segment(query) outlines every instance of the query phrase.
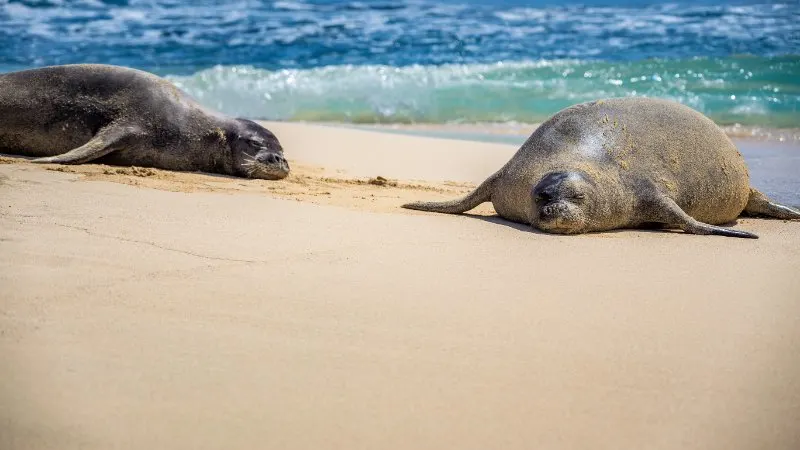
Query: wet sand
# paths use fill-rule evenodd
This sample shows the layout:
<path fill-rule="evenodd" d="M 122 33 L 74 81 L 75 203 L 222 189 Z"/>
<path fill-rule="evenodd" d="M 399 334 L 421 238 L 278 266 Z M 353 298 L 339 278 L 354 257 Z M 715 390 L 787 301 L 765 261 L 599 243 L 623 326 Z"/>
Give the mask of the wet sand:
<path fill-rule="evenodd" d="M 406 200 L 449 198 L 465 192 L 504 163 L 516 148 L 501 144 L 444 140 L 296 124 L 272 124 L 292 159 L 293 176 L 277 182 L 107 166 L 37 166 L 15 158 L 0 158 L 0 444 L 2 449 L 141 448 L 200 449 L 259 448 L 304 449 L 335 448 L 441 449 L 532 448 L 561 449 L 800 449 L 800 277 L 800 223 L 743 218 L 735 227 L 759 233 L 760 240 L 685 235 L 678 232 L 625 231 L 572 237 L 544 235 L 493 217 L 489 204 L 466 216 L 435 215 L 397 209 Z"/>

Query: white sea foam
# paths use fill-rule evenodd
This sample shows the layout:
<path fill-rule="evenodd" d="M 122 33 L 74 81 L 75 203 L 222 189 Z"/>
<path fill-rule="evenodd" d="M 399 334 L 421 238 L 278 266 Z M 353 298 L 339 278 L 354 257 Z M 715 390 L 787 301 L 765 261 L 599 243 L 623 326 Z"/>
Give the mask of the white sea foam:
<path fill-rule="evenodd" d="M 526 123 L 540 121 L 561 108 L 578 102 L 616 96 L 646 96 L 666 98 L 681 102 L 723 121 L 732 114 L 740 121 L 765 116 L 788 123 L 795 112 L 790 108 L 800 102 L 800 94 L 775 92 L 773 84 L 766 82 L 758 89 L 759 95 L 748 94 L 753 85 L 747 77 L 752 71 L 731 70 L 731 66 L 754 64 L 754 59 L 720 62 L 699 60 L 692 62 L 650 61 L 646 63 L 613 64 L 574 60 L 543 60 L 488 64 L 453 64 L 437 66 L 412 65 L 407 67 L 343 65 L 304 70 L 296 69 L 269 71 L 248 66 L 225 67 L 220 66 L 188 76 L 171 76 L 173 81 L 205 103 L 231 114 L 263 118 L 289 120 L 325 120 L 359 122 L 423 122 L 438 123 L 458 120 L 476 122 L 517 121 Z M 717 78 L 720 70 L 728 80 Z"/>
<path fill-rule="evenodd" d="M 275 9 L 294 11 L 307 11 L 313 9 L 313 6 L 302 2 L 294 1 L 278 1 L 274 2 Z"/>

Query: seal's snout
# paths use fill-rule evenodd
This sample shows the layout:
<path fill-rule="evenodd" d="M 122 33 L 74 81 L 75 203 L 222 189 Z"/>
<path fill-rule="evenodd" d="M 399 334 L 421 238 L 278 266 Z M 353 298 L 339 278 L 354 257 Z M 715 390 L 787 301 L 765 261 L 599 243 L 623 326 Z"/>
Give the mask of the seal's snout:
<path fill-rule="evenodd" d="M 287 177 L 290 171 L 289 164 L 283 155 L 274 151 L 263 150 L 254 157 L 245 153 L 240 164 L 241 169 L 247 177 L 254 178 L 272 180 L 279 180 Z"/>
<path fill-rule="evenodd" d="M 563 215 L 569 211 L 567 205 L 560 201 L 556 202 L 549 203 L 544 206 L 540 208 L 540 218 L 544 220 L 552 220 Z"/>
<path fill-rule="evenodd" d="M 270 166 L 276 166 L 279 168 L 285 168 L 288 172 L 288 162 L 282 155 L 274 153 L 268 153 L 264 156 L 258 159 L 260 163 Z"/>
<path fill-rule="evenodd" d="M 272 179 L 282 179 L 289 175 L 290 169 L 288 162 L 283 155 L 275 152 L 261 152 L 256 156 L 256 160 L 259 164 L 258 175 L 263 178 Z"/>
<path fill-rule="evenodd" d="M 285 159 L 281 156 L 273 153 L 269 153 L 264 157 L 263 158 L 262 163 L 269 164 L 280 164 L 281 162 L 285 162 Z"/>

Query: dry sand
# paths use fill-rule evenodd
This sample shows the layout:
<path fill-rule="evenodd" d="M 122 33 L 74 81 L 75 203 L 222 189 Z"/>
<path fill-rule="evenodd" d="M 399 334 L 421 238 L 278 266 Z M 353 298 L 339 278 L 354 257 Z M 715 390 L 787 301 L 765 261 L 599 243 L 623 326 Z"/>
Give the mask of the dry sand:
<path fill-rule="evenodd" d="M 799 223 L 745 219 L 736 226 L 762 235 L 758 241 L 665 232 L 624 231 L 573 237 L 543 235 L 495 218 L 488 204 L 470 216 L 433 215 L 397 209 L 406 200 L 448 198 L 465 192 L 505 162 L 515 149 L 504 145 L 461 142 L 294 124 L 273 124 L 292 161 L 294 173 L 288 180 L 273 182 L 106 166 L 37 166 L 9 157 L 0 164 L 0 449 L 553 449 L 800 449 L 800 227 Z"/>

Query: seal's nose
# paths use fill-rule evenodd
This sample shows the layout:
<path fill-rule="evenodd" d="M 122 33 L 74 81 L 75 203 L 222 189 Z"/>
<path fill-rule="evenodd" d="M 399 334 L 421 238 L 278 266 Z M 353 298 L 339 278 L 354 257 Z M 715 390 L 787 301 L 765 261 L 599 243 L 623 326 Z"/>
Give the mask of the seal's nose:
<path fill-rule="evenodd" d="M 549 220 L 554 218 L 558 216 L 566 210 L 566 206 L 559 202 L 550 203 L 541 208 L 540 209 L 540 217 L 544 220 Z"/>
<path fill-rule="evenodd" d="M 552 209 L 547 207 L 544 207 L 539 210 L 539 215 L 540 219 L 545 220 L 550 220 L 552 217 Z"/>
<path fill-rule="evenodd" d="M 270 164 L 279 164 L 286 163 L 285 158 L 284 158 L 280 155 L 274 153 L 270 153 L 265 156 L 265 163 Z"/>
<path fill-rule="evenodd" d="M 284 171 L 289 171 L 289 167 L 288 162 L 282 155 L 275 153 L 269 153 L 260 158 L 262 163 Z"/>

